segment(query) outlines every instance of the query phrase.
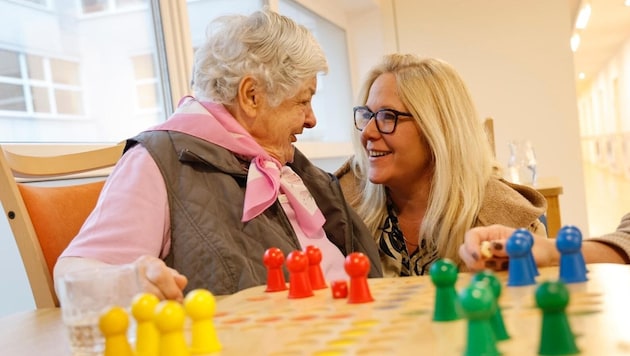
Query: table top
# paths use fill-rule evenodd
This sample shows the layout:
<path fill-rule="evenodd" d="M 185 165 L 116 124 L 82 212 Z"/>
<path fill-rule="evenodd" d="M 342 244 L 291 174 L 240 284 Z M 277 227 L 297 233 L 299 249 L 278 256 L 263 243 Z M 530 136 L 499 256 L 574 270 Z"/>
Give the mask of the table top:
<path fill-rule="evenodd" d="M 315 291 L 315 296 L 307 298 L 289 299 L 286 292 L 264 293 L 264 286 L 251 288 L 218 300 L 215 327 L 223 347 L 221 355 L 257 354 L 262 355 L 316 355 L 320 354 L 377 355 L 394 351 L 404 353 L 421 350 L 429 354 L 461 355 L 465 344 L 466 320 L 439 323 L 431 321 L 435 291 L 429 276 L 369 280 L 369 288 L 375 302 L 349 305 L 346 299 L 333 299 L 330 288 Z M 627 326 L 630 316 L 630 265 L 594 264 L 588 266 L 588 282 L 568 285 L 571 295 L 567 315 L 582 355 L 630 355 L 630 332 Z M 0 319 L 0 349 L 5 355 L 41 356 L 70 355 L 68 344 L 59 309 L 40 309 L 8 316 Z M 505 355 L 536 355 L 540 338 L 541 313 L 534 305 L 535 286 L 519 287 L 506 287 L 507 272 L 497 274 L 503 282 L 503 291 L 499 300 L 510 339 L 497 344 L 498 349 Z M 558 267 L 541 268 L 537 282 L 557 279 Z M 461 289 L 469 283 L 471 274 L 459 273 L 457 288 Z"/>
<path fill-rule="evenodd" d="M 61 318 L 61 313 L 59 308 L 45 308 L 24 312 L 7 316 L 0 319 L 0 349 L 4 355 L 22 355 L 26 356 L 37 355 L 48 355 L 53 356 L 70 354 L 67 338 Z"/>

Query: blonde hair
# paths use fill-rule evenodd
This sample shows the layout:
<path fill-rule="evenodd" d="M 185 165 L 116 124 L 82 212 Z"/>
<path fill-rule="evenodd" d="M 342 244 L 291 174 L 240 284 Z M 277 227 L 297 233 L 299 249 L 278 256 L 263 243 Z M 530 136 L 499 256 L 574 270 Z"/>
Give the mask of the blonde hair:
<path fill-rule="evenodd" d="M 360 92 L 359 101 L 361 106 L 366 103 L 371 86 L 380 74 L 389 73 L 395 75 L 397 90 L 400 98 L 416 122 L 431 152 L 434 169 L 426 213 L 421 223 L 419 241 L 425 240 L 429 249 L 437 248 L 439 257 L 447 257 L 461 263 L 458 252 L 465 233 L 474 224 L 484 197 L 486 185 L 493 173 L 494 158 L 471 96 L 463 80 L 452 66 L 442 60 L 430 58 L 422 58 L 409 54 L 393 54 L 385 56 L 369 73 Z M 354 173 L 361 178 L 362 201 L 352 202 L 376 239 L 380 236 L 380 229 L 387 214 L 387 197 L 385 186 L 371 183 L 360 173 L 367 171 L 368 164 L 366 151 L 361 145 L 359 132 L 355 130 L 353 139 L 356 154 L 353 163 Z"/>
<path fill-rule="evenodd" d="M 242 78 L 247 75 L 252 75 L 262 83 L 272 106 L 277 106 L 284 100 L 293 96 L 304 81 L 320 73 L 327 73 L 328 65 L 324 52 L 310 31 L 287 17 L 266 9 L 255 12 L 248 16 L 240 15 L 223 16 L 214 20 L 208 28 L 206 41 L 195 53 L 193 80 L 193 88 L 196 96 L 209 99 L 222 104 L 234 104 L 239 84 Z"/>

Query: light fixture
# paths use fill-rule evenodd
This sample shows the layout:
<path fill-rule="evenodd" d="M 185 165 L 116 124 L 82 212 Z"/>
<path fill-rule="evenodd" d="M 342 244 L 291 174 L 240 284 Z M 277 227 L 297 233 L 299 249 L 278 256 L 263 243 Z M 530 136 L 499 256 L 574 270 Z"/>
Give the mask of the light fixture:
<path fill-rule="evenodd" d="M 585 75 L 586 76 L 584 72 L 580 72 L 578 75 L 578 78 L 581 80 L 585 79 Z"/>
<path fill-rule="evenodd" d="M 591 7 L 590 3 L 586 3 L 580 10 L 575 24 L 575 28 L 578 29 L 582 29 L 586 28 L 588 22 L 591 14 Z"/>
<path fill-rule="evenodd" d="M 576 52 L 580 44 L 580 36 L 578 33 L 574 33 L 570 40 L 571 51 Z"/>
<path fill-rule="evenodd" d="M 625 6 L 630 7 L 630 0 L 625 0 L 624 3 Z"/>

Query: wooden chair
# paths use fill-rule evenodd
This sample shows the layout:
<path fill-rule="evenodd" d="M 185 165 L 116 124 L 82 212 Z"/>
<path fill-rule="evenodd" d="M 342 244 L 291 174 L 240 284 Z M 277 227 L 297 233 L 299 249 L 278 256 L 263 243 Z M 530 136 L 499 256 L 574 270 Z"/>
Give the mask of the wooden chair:
<path fill-rule="evenodd" d="M 539 177 L 537 184 L 533 187 L 539 191 L 545 198 L 548 206 L 546 214 L 541 216 L 541 220 L 545 226 L 549 237 L 555 237 L 561 226 L 561 222 L 559 200 L 559 195 L 563 193 L 563 188 L 558 179 L 553 177 Z M 483 121 L 484 129 L 492 150 L 496 158 L 496 150 L 493 118 L 489 117 Z"/>
<path fill-rule="evenodd" d="M 81 152 L 42 156 L 37 156 L 23 153 L 36 145 L 0 145 L 0 201 L 6 214 L 24 265 L 37 308 L 59 306 L 54 287 L 52 271 L 58 257 L 79 230 L 85 220 L 94 207 L 108 173 L 104 168 L 114 166 L 121 156 L 124 143 Z"/>
<path fill-rule="evenodd" d="M 484 129 L 494 156 L 496 157 L 496 150 L 494 132 L 494 126 L 493 119 L 489 117 L 485 119 L 483 123 Z"/>

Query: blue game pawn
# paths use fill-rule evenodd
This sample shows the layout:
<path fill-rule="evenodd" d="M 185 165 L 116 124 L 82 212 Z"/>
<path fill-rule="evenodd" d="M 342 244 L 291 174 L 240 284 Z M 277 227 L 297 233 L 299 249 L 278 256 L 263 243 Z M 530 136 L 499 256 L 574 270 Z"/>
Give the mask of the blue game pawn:
<path fill-rule="evenodd" d="M 586 273 L 587 273 L 585 262 L 581 251 L 582 239 L 582 235 L 579 229 L 574 226 L 564 226 L 559 231 L 556 240 L 556 245 L 557 249 L 560 253 L 559 279 L 565 283 L 578 283 L 587 281 Z"/>
<path fill-rule="evenodd" d="M 528 245 L 529 243 L 529 248 L 528 248 L 530 252 L 528 255 L 530 261 L 530 265 L 532 269 L 532 272 L 534 276 L 538 276 L 539 272 L 537 267 L 533 253 L 531 251 L 533 247 L 534 242 L 534 238 L 531 232 L 526 229 L 520 228 L 522 229 L 518 229 L 523 235 L 527 240 Z"/>
<path fill-rule="evenodd" d="M 508 274 L 507 286 L 524 286 L 536 284 L 534 271 L 531 266 L 531 260 L 529 256 L 531 253 L 531 244 L 528 243 L 528 239 L 520 230 L 516 230 L 507 241 L 506 246 L 506 251 L 509 257 Z"/>

